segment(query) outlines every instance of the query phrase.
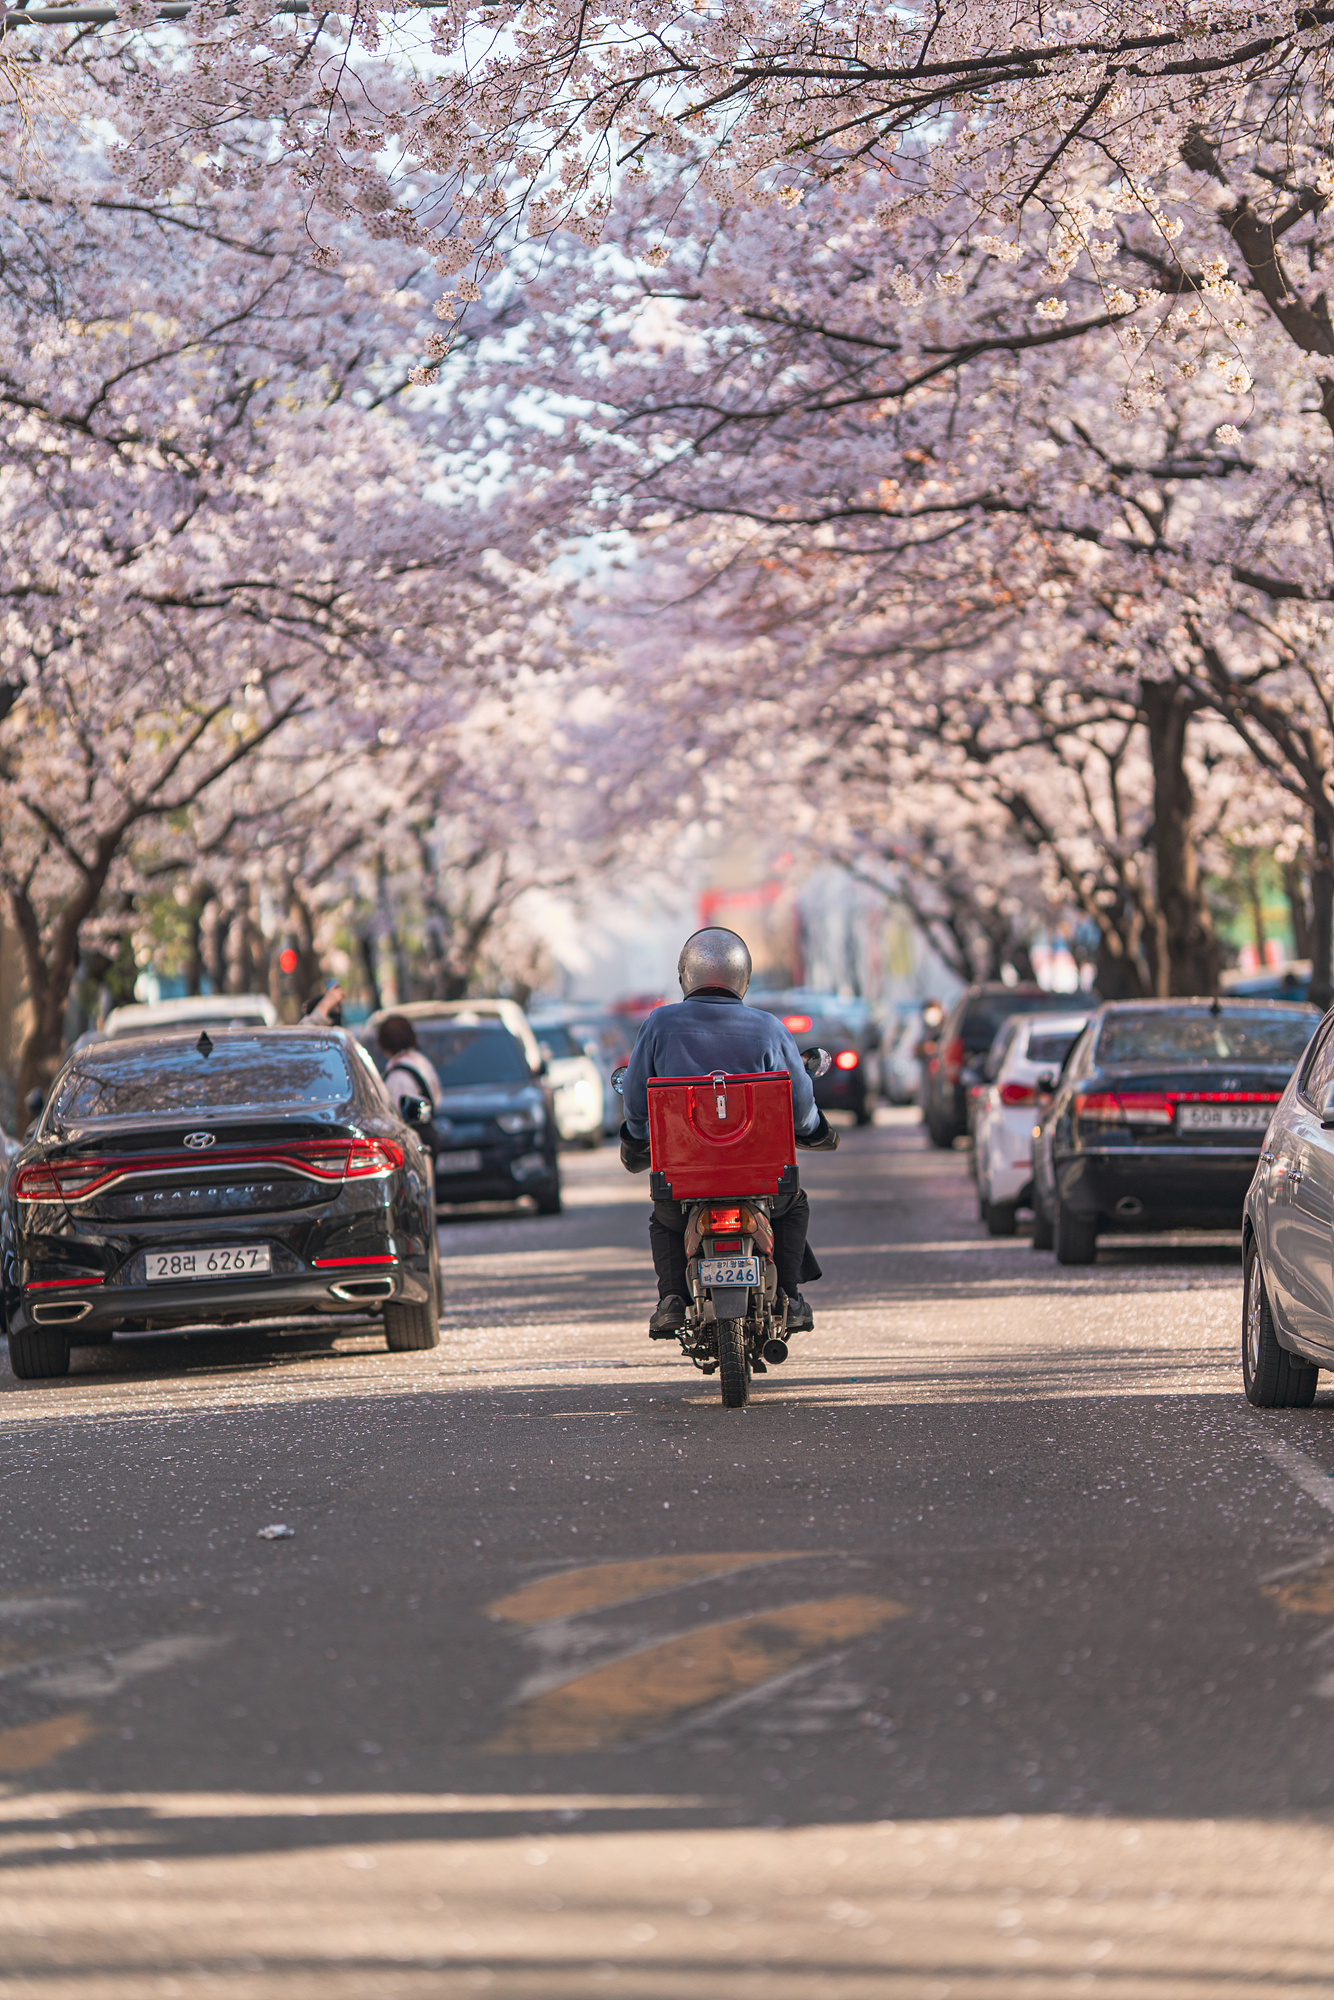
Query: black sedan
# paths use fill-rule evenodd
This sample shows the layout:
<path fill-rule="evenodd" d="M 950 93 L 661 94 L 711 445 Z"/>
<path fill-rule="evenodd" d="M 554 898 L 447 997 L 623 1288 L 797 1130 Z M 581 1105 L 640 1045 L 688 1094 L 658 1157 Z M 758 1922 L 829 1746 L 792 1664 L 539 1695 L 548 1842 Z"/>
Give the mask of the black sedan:
<path fill-rule="evenodd" d="M 859 1126 L 872 1122 L 875 1099 L 870 1069 L 857 1038 L 845 1023 L 834 1018 L 791 1009 L 767 999 L 753 1003 L 763 1011 L 777 1014 L 803 1051 L 815 1047 L 825 1048 L 832 1060 L 828 1072 L 813 1079 L 814 1099 L 821 1112 L 850 1111 Z"/>
<path fill-rule="evenodd" d="M 1093 1017 L 1062 1071 L 1053 1103 L 1035 1141 L 1034 1164 L 1039 1221 L 1050 1221 L 1057 1259 L 1064 1264 L 1092 1263 L 1100 1232 L 1240 1227 L 1245 1197 L 1275 1107 L 1320 1017 L 1312 1007 L 1265 1002 L 1190 1000 L 1108 1003 Z"/>
<path fill-rule="evenodd" d="M 434 1017 L 417 1005 L 410 1013 L 419 1048 L 434 1067 L 442 1090 L 431 1135 L 439 1204 L 464 1204 L 532 1198 L 540 1215 L 560 1212 L 561 1184 L 552 1093 L 540 1071 L 535 1071 L 524 1043 L 496 1017 L 461 1019 L 444 1013 Z M 371 1033 L 366 1043 L 371 1056 L 382 1069 L 385 1060 Z"/>
<path fill-rule="evenodd" d="M 98 1043 L 74 1051 L 56 1077 L 39 1123 L 8 1172 L 0 1215 L 0 1272 L 11 1366 L 23 1378 L 67 1373 L 72 1344 L 106 1343 L 117 1332 L 238 1323 L 313 1314 L 365 1313 L 380 1318 L 390 1350 L 433 1348 L 439 1339 L 440 1276 L 430 1162 L 418 1135 L 387 1097 L 372 1064 L 351 1037 L 338 1030 L 274 1029 L 163 1039 L 145 1036 Z M 409 1111 L 422 1119 L 430 1107 L 414 1102 Z"/>

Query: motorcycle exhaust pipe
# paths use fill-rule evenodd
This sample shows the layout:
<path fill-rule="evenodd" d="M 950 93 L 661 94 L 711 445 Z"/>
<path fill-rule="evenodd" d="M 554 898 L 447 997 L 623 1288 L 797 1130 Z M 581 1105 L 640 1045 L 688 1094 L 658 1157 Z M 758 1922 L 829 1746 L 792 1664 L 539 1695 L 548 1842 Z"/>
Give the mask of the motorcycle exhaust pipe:
<path fill-rule="evenodd" d="M 766 1362 L 775 1365 L 780 1364 L 788 1358 L 788 1344 L 780 1338 L 770 1338 L 764 1345 L 762 1350 L 763 1358 Z"/>

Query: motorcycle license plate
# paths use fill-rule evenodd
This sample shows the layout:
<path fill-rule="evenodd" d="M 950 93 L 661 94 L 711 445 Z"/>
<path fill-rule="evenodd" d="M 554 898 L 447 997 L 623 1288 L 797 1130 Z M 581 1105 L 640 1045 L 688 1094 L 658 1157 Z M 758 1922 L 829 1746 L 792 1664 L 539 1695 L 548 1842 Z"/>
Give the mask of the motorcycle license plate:
<path fill-rule="evenodd" d="M 1176 1116 L 1177 1130 L 1184 1131 L 1264 1132 L 1275 1110 L 1271 1103 L 1253 1104 L 1178 1105 Z"/>
<path fill-rule="evenodd" d="M 701 1259 L 700 1278 L 702 1285 L 713 1287 L 754 1287 L 760 1284 L 760 1266 L 758 1257 L 739 1256 Z"/>
<path fill-rule="evenodd" d="M 269 1245 L 213 1247 L 170 1251 L 148 1252 L 146 1258 L 146 1274 L 148 1282 L 175 1282 L 271 1272 L 271 1257 Z"/>

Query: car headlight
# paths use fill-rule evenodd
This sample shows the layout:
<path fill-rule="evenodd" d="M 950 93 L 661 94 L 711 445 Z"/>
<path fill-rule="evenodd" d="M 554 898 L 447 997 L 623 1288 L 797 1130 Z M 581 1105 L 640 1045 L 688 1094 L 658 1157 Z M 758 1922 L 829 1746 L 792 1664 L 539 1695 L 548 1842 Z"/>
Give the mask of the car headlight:
<path fill-rule="evenodd" d="M 501 1130 L 510 1134 L 541 1130 L 545 1123 L 545 1108 L 539 1104 L 523 1110 L 501 1114 L 497 1118 L 497 1123 Z"/>

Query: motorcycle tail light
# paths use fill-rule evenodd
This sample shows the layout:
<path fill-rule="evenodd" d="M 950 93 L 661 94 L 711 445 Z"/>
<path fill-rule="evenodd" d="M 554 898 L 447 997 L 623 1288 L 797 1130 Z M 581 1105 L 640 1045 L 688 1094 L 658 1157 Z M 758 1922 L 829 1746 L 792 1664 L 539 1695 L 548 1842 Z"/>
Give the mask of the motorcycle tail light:
<path fill-rule="evenodd" d="M 401 1169 L 404 1163 L 404 1150 L 396 1142 L 385 1139 L 357 1139 L 352 1142 L 347 1155 L 346 1178 L 359 1178 L 379 1176 Z"/>
<path fill-rule="evenodd" d="M 741 1211 L 739 1207 L 710 1209 L 710 1224 L 713 1232 L 728 1231 L 741 1232 Z"/>
<path fill-rule="evenodd" d="M 856 1068 L 859 1062 L 859 1056 L 857 1050 L 841 1050 L 834 1058 L 834 1067 L 841 1071 L 850 1071 Z"/>
<path fill-rule="evenodd" d="M 1000 1086 L 1000 1101 L 1007 1106 L 1032 1106 L 1036 1101 L 1036 1090 L 1028 1085 L 1015 1082 L 1006 1082 Z"/>
<path fill-rule="evenodd" d="M 793 1033 L 804 1033 L 810 1031 L 812 1024 L 812 1017 L 804 1014 L 793 1014 L 782 1017 L 784 1027 Z"/>

